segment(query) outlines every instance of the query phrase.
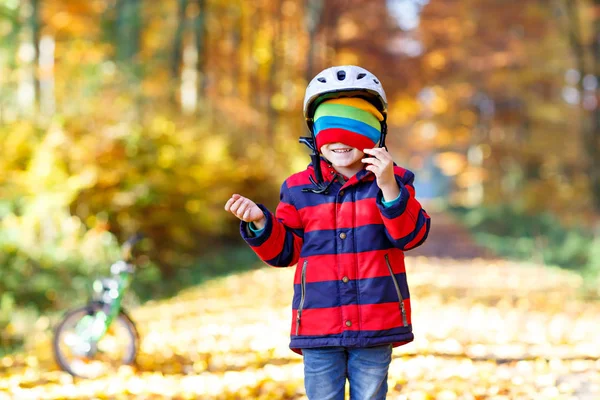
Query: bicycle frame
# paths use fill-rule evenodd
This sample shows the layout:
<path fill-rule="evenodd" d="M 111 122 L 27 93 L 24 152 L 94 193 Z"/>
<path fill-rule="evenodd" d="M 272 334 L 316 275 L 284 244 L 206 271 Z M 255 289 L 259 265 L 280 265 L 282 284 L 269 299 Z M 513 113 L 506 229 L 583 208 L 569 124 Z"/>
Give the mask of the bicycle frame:
<path fill-rule="evenodd" d="M 114 283 L 116 287 L 107 287 L 103 284 L 108 280 L 97 279 L 93 284 L 93 288 L 94 294 L 99 295 L 99 299 L 92 300 L 101 304 L 108 310 L 98 312 L 94 315 L 88 315 L 82 318 L 75 328 L 77 333 L 80 338 L 87 342 L 96 343 L 105 335 L 115 318 L 120 314 L 123 296 L 132 281 L 132 271 L 128 268 L 120 268 L 123 264 L 128 267 L 130 265 L 121 261 L 111 265 L 111 272 L 116 265 L 117 273 L 113 273 L 110 283 Z"/>

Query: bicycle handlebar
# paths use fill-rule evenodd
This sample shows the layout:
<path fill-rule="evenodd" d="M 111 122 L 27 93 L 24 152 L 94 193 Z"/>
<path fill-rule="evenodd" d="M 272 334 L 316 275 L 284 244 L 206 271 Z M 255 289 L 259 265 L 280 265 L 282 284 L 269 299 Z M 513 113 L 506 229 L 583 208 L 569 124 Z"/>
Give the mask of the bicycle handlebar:
<path fill-rule="evenodd" d="M 125 261 L 129 261 L 131 258 L 131 251 L 133 247 L 134 246 L 143 239 L 143 235 L 140 233 L 136 233 L 127 239 L 127 241 L 123 244 L 122 251 L 122 256 Z"/>
<path fill-rule="evenodd" d="M 129 237 L 125 243 L 125 245 L 130 244 L 128 245 L 133 246 L 143 239 L 143 234 L 139 233 L 137 233 Z"/>

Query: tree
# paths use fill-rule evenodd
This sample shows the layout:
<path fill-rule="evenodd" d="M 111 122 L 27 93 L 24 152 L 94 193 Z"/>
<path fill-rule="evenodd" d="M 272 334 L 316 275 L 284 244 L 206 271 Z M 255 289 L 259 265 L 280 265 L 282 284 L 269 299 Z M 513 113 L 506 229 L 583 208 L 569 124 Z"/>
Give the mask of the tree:
<path fill-rule="evenodd" d="M 142 0 L 117 0 L 116 7 L 117 52 L 117 60 L 121 61 L 130 60 L 135 62 L 135 58 L 140 50 L 141 22 L 141 8 Z"/>
<path fill-rule="evenodd" d="M 572 51 L 580 77 L 577 83 L 581 97 L 581 104 L 584 115 L 584 120 L 582 125 L 583 147 L 587 153 L 588 165 L 587 171 L 596 210 L 600 212 L 600 110 L 598 99 L 598 81 L 600 77 L 600 0 L 564 0 L 564 6 L 568 20 L 568 32 Z M 589 17 L 583 19 L 582 14 Z"/>
<path fill-rule="evenodd" d="M 323 0 L 305 0 L 305 17 L 308 34 L 309 45 L 308 49 L 308 53 L 306 57 L 306 79 L 308 83 L 311 80 L 315 73 L 314 68 L 314 64 L 316 36 L 322 17 L 324 4 Z"/>
<path fill-rule="evenodd" d="M 182 56 L 183 42 L 183 34 L 185 29 L 186 21 L 186 8 L 189 0 L 178 0 L 177 26 L 175 35 L 173 41 L 173 51 L 171 65 L 171 76 L 173 79 L 177 79 L 179 75 Z"/>
<path fill-rule="evenodd" d="M 206 25 L 206 19 L 208 11 L 206 0 L 196 0 L 198 10 L 194 20 L 194 25 L 195 43 L 197 51 L 197 61 L 198 91 L 199 98 L 204 99 L 206 96 L 206 82 L 207 84 L 206 75 L 206 43 L 208 39 Z"/>

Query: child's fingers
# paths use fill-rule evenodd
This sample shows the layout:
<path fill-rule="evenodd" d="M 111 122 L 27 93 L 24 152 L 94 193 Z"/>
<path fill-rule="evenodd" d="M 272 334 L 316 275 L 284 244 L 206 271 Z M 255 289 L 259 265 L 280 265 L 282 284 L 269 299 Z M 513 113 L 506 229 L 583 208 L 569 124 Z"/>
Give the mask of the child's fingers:
<path fill-rule="evenodd" d="M 234 202 L 230 208 L 230 212 L 231 212 L 237 216 L 237 212 L 238 208 L 243 204 L 243 202 L 247 199 L 243 197 L 239 197 L 238 199 L 234 201 Z"/>
<path fill-rule="evenodd" d="M 391 160 L 391 156 L 390 155 L 385 148 L 376 148 L 378 147 L 371 149 L 364 149 L 365 153 L 377 158 L 381 160 Z"/>
<path fill-rule="evenodd" d="M 242 205 L 238 211 L 238 215 L 241 220 L 247 221 L 250 216 L 251 215 L 253 210 L 256 206 L 251 200 L 247 199 L 247 202 L 246 202 Z"/>
<path fill-rule="evenodd" d="M 230 210 L 230 208 L 235 201 L 241 197 L 239 194 L 233 194 L 230 198 L 226 203 L 224 209 L 229 212 Z"/>
<path fill-rule="evenodd" d="M 253 201 L 238 194 L 234 194 L 225 204 L 225 210 L 230 212 L 238 218 L 244 221 L 248 222 L 248 220 L 252 215 L 253 207 L 257 207 Z"/>
<path fill-rule="evenodd" d="M 249 207 L 248 209 L 246 209 L 242 217 L 242 220 L 247 221 L 250 216 L 251 210 Z"/>
<path fill-rule="evenodd" d="M 377 150 L 379 149 L 377 148 L 374 148 L 370 149 L 364 149 L 364 153 L 368 154 L 374 157 L 377 157 L 379 153 Z"/>
<path fill-rule="evenodd" d="M 225 207 L 224 205 L 225 210 L 229 212 L 231 207 L 233 204 L 235 200 L 233 197 L 226 202 Z"/>
<path fill-rule="evenodd" d="M 364 158 L 360 160 L 364 163 L 367 163 L 379 166 L 382 166 L 382 161 L 376 158 L 370 157 L 368 158 Z"/>
<path fill-rule="evenodd" d="M 239 218 L 243 217 L 243 216 L 247 209 L 249 209 L 250 201 L 246 199 L 240 206 L 237 210 L 236 213 L 236 214 Z"/>
<path fill-rule="evenodd" d="M 371 164 L 371 165 L 366 166 L 365 169 L 372 172 L 377 175 L 379 171 L 379 168 L 376 166 Z"/>

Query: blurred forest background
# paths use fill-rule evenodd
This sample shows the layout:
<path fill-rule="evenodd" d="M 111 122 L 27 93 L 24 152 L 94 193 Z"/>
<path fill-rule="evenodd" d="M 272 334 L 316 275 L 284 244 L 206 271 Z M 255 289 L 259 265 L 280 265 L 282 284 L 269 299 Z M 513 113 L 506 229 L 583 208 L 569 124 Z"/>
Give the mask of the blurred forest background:
<path fill-rule="evenodd" d="M 309 164 L 308 151 L 298 144 L 298 137 L 307 134 L 301 111 L 305 86 L 316 73 L 329 65 L 354 64 L 368 68 L 381 79 L 390 103 L 390 131 L 388 145 L 398 163 L 416 172 L 416 194 L 429 210 L 447 210 L 464 222 L 479 241 L 505 257 L 540 261 L 593 276 L 600 268 L 600 113 L 598 93 L 600 70 L 600 0 L 246 0 L 0 0 L 0 331 L 4 345 L 16 334 L 17 314 L 33 320 L 41 312 L 63 310 L 85 299 L 91 277 L 107 272 L 109 263 L 118 256 L 118 245 L 133 232 L 143 231 L 147 238 L 139 262 L 144 266 L 135 277 L 135 290 L 140 300 L 174 294 L 179 288 L 256 262 L 239 238 L 237 222 L 222 210 L 225 200 L 236 191 L 274 208 L 282 179 Z"/>

